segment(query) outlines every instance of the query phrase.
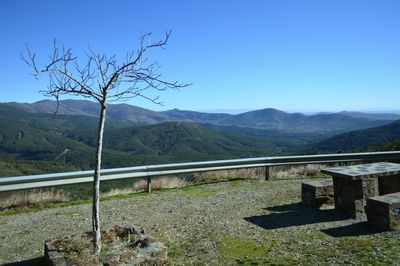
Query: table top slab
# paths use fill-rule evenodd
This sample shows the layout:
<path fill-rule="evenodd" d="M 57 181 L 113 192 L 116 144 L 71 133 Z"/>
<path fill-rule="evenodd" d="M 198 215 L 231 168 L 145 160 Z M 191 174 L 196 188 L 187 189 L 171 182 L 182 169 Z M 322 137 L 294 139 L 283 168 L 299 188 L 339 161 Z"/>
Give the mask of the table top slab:
<path fill-rule="evenodd" d="M 322 170 L 323 173 L 329 174 L 333 176 L 347 178 L 355 180 L 357 179 L 378 177 L 380 176 L 395 175 L 400 174 L 400 164 L 393 163 L 387 162 L 378 162 L 380 163 L 375 163 L 356 165 L 340 167 L 327 168 Z"/>

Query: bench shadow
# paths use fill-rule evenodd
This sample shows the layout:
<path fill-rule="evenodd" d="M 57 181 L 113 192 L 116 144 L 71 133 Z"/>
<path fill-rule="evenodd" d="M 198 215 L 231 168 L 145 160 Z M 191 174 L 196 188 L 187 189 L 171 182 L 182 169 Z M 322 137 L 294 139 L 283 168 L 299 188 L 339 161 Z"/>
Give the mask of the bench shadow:
<path fill-rule="evenodd" d="M 321 232 L 333 237 L 341 237 L 354 236 L 369 235 L 383 232 L 382 230 L 376 229 L 369 226 L 368 226 L 367 222 L 363 221 L 364 222 L 360 222 L 347 225 L 339 227 L 326 229 L 322 229 Z"/>
<path fill-rule="evenodd" d="M 312 224 L 326 222 L 330 222 L 334 221 L 345 220 L 349 218 L 333 209 L 320 210 L 307 206 L 300 202 L 298 203 L 288 204 L 284 205 L 269 207 L 264 209 L 273 212 L 277 212 L 269 214 L 257 216 L 245 217 L 244 220 L 245 220 L 267 230 Z"/>
<path fill-rule="evenodd" d="M 17 262 L 3 264 L 2 266 L 35 266 L 39 266 L 46 265 L 45 262 L 43 255 L 42 257 L 39 257 L 31 259 L 21 261 Z"/>

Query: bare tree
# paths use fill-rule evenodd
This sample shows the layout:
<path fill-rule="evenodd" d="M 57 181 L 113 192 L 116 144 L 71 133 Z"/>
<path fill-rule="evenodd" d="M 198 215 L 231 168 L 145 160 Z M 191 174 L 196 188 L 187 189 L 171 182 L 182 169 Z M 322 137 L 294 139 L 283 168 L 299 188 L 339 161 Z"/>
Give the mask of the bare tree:
<path fill-rule="evenodd" d="M 150 41 L 151 33 L 141 34 L 139 49 L 127 52 L 124 60 L 118 62 L 115 55 L 111 56 L 96 53 L 90 49 L 86 54 L 85 63 L 78 62 L 78 58 L 73 55 L 72 50 L 58 45 L 55 40 L 48 63 L 39 68 L 36 57 L 36 53 L 32 53 L 28 46 L 25 55 L 21 54 L 22 60 L 33 69 L 33 74 L 37 78 L 42 74 L 47 74 L 49 79 L 47 90 L 41 92 L 46 96 L 56 97 L 57 103 L 57 111 L 59 107 L 59 97 L 65 95 L 80 96 L 93 99 L 101 105 L 97 135 L 96 164 L 94 173 L 93 190 L 92 224 L 93 238 L 93 252 L 99 256 L 101 249 L 101 242 L 99 212 L 99 200 L 100 176 L 102 153 L 103 135 L 108 102 L 128 99 L 136 97 L 141 97 L 157 104 L 162 104 L 159 100 L 158 96 L 154 98 L 145 95 L 148 90 L 163 91 L 167 89 L 178 89 L 191 85 L 175 82 L 169 82 L 163 79 L 158 72 L 159 66 L 156 62 L 149 63 L 145 53 L 154 48 L 165 48 L 172 31 L 168 31 L 162 40 L 155 42 Z"/>

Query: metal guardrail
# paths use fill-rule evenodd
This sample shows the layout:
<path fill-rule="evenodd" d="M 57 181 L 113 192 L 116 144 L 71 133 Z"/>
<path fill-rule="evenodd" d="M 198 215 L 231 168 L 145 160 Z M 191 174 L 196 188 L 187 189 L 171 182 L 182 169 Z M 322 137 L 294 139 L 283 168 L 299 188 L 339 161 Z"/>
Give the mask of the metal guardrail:
<path fill-rule="evenodd" d="M 228 160 L 223 160 L 170 164 L 150 165 L 133 167 L 106 169 L 101 170 L 100 181 L 134 178 L 147 178 L 148 184 L 148 192 L 151 192 L 151 177 L 189 173 L 248 168 L 265 167 L 266 171 L 265 179 L 269 179 L 269 167 L 281 165 L 297 165 L 317 163 L 352 162 L 353 161 L 385 161 L 400 160 L 400 151 L 390 151 L 386 152 L 347 153 L 337 154 L 326 154 L 310 155 L 288 156 L 251 158 Z M 0 178 L 0 192 L 36 188 L 93 182 L 94 170 L 85 171 L 61 173 L 37 175 Z"/>

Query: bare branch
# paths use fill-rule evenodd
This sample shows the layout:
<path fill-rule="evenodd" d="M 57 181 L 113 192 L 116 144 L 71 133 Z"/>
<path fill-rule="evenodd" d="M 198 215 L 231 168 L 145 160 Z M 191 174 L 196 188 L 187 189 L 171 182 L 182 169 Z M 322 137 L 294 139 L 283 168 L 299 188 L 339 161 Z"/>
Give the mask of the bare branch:
<path fill-rule="evenodd" d="M 145 95 L 146 90 L 163 91 L 169 89 L 175 89 L 177 90 L 192 85 L 187 83 L 171 82 L 164 80 L 158 72 L 160 67 L 157 62 L 148 63 L 148 59 L 146 56 L 147 51 L 154 48 L 165 48 L 172 32 L 167 30 L 163 39 L 153 42 L 151 41 L 152 33 L 148 32 L 141 35 L 139 39 L 139 47 L 137 51 L 132 50 L 127 52 L 125 57 L 125 61 L 120 64 L 118 63 L 115 55 L 108 56 L 94 52 L 90 47 L 86 55 L 86 64 L 80 64 L 70 48 L 60 47 L 55 39 L 53 43 L 53 49 L 49 57 L 49 61 L 41 69 L 37 66 L 36 53 L 32 52 L 27 44 L 25 55 L 21 54 L 21 58 L 23 62 L 33 69 L 33 73 L 36 78 L 45 73 L 49 75 L 49 85 L 47 91 L 43 92 L 46 96 L 52 96 L 58 99 L 62 95 L 70 95 L 81 96 L 91 98 L 101 103 L 105 102 L 108 98 L 113 101 L 120 100 L 124 100 L 136 97 L 141 97 L 155 103 L 159 104 L 158 97 L 152 98 Z"/>

